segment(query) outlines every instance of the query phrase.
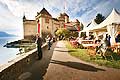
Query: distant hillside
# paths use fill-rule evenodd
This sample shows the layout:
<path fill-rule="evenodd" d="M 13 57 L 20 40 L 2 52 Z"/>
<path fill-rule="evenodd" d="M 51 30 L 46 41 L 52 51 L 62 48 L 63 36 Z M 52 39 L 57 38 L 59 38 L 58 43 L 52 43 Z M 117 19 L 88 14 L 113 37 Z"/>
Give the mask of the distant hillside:
<path fill-rule="evenodd" d="M 15 37 L 15 35 L 9 34 L 5 32 L 0 31 L 0 37 Z"/>

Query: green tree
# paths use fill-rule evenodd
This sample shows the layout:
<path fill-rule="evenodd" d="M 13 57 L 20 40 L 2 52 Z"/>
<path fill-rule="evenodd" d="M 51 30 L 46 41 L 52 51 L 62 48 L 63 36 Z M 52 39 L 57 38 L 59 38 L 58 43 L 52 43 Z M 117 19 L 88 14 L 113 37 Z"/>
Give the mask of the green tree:
<path fill-rule="evenodd" d="M 70 36 L 74 37 L 78 37 L 78 32 L 73 31 L 73 32 L 70 33 Z"/>
<path fill-rule="evenodd" d="M 80 30 L 83 30 L 84 26 L 81 22 L 80 25 Z"/>
<path fill-rule="evenodd" d="M 62 28 L 58 29 L 55 33 L 57 37 L 58 36 L 60 39 L 61 37 L 64 38 L 62 37 L 67 38 L 70 36 L 70 31 L 66 29 Z"/>
<path fill-rule="evenodd" d="M 104 18 L 106 17 L 102 16 L 102 14 L 98 13 L 95 19 L 94 19 L 97 24 L 99 24 L 103 21 L 106 19 Z"/>

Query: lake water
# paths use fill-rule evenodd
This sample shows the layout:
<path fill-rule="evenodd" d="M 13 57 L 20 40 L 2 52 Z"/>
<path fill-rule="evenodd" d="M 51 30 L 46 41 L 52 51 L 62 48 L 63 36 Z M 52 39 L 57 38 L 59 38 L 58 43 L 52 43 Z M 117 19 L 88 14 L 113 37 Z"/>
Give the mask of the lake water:
<path fill-rule="evenodd" d="M 7 63 L 9 63 L 7 62 L 17 57 L 18 56 L 20 56 L 15 54 L 19 53 L 19 48 L 9 48 L 3 47 L 7 42 L 16 41 L 16 40 L 20 40 L 20 37 L 0 37 L 0 65 Z"/>

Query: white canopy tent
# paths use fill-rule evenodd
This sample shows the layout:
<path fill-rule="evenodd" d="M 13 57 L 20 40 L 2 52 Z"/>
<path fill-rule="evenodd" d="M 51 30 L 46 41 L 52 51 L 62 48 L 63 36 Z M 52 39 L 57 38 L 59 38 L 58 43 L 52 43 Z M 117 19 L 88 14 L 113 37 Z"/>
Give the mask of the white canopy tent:
<path fill-rule="evenodd" d="M 86 32 L 91 30 L 91 28 L 93 28 L 98 25 L 94 20 L 92 20 L 89 26 L 85 27 L 81 32 Z"/>
<path fill-rule="evenodd" d="M 89 32 L 91 29 L 92 28 L 93 28 L 98 25 L 94 20 L 92 20 L 89 26 L 85 27 L 81 32 L 86 32 L 86 35 L 89 36 Z"/>
<path fill-rule="evenodd" d="M 113 7 L 113 9 L 110 15 L 101 23 L 97 26 L 90 29 L 92 30 L 96 31 L 94 30 L 98 30 L 103 29 L 101 30 L 107 29 L 105 28 L 109 25 L 118 24 L 120 24 L 120 15 Z"/>
<path fill-rule="evenodd" d="M 106 30 L 111 37 L 111 44 L 114 44 L 115 42 L 115 37 L 117 32 L 120 31 L 120 14 L 114 9 L 113 9 L 110 15 L 101 23 L 97 26 L 90 29 L 90 31 L 101 32 L 103 31 L 106 32 Z"/>

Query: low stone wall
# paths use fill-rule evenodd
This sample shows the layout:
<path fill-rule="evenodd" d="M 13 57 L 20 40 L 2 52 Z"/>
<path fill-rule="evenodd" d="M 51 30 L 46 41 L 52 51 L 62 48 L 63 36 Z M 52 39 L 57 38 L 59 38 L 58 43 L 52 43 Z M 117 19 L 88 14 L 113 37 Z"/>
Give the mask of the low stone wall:
<path fill-rule="evenodd" d="M 0 67 L 0 80 L 20 80 L 18 78 L 21 74 L 27 70 L 28 67 L 29 69 L 29 65 L 30 66 L 36 61 L 37 57 L 37 53 L 35 52 L 38 50 L 35 49 L 31 51 L 30 52 L 21 54 L 20 56 L 13 60 L 9 62 L 7 63 L 9 64 L 6 64 Z M 43 48 L 45 46 L 44 44 Z"/>

